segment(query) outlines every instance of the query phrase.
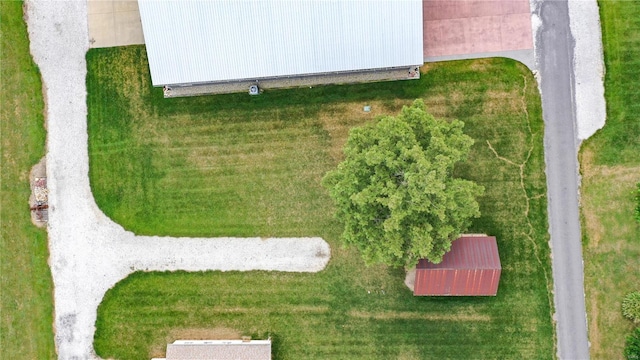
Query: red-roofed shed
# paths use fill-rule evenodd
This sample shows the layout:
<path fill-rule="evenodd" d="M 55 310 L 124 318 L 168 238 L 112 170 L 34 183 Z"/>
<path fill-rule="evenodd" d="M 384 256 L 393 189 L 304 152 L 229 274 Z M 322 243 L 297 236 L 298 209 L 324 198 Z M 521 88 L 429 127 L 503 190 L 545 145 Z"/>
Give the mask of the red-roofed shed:
<path fill-rule="evenodd" d="M 495 237 L 483 235 L 482 236 L 472 235 L 470 236 L 463 236 L 453 242 L 450 251 L 444 255 L 442 263 L 436 264 L 432 263 L 424 259 L 420 260 L 416 268 L 414 288 L 414 295 L 419 296 L 496 296 L 501 272 L 501 267 L 496 239 Z"/>

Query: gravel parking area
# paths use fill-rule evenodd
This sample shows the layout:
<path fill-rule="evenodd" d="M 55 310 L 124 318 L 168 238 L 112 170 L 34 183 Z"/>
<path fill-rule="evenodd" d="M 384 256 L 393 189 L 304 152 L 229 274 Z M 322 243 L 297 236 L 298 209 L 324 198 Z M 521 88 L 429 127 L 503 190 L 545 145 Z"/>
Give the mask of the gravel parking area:
<path fill-rule="evenodd" d="M 48 132 L 46 157 L 49 194 L 49 235 L 50 263 L 54 284 L 54 319 L 57 352 L 60 359 L 84 359 L 97 358 L 92 346 L 98 306 L 107 290 L 134 271 L 272 270 L 302 272 L 314 272 L 322 270 L 330 260 L 330 247 L 322 238 L 216 238 L 212 239 L 155 237 L 137 236 L 107 218 L 96 205 L 92 196 L 88 177 L 87 116 L 85 79 L 86 75 L 85 54 L 89 47 L 87 28 L 87 1 L 26 1 L 25 6 L 32 54 L 41 72 L 45 92 L 47 127 Z"/>
<path fill-rule="evenodd" d="M 588 138 L 605 125 L 606 117 L 606 103 L 604 95 L 604 81 L 605 71 L 600 19 L 597 0 L 568 0 L 569 25 L 574 44 L 573 53 L 573 70 L 572 83 L 575 108 L 576 130 L 576 135 L 578 143 Z M 542 20 L 539 16 L 542 6 L 552 0 L 530 0 L 532 29 L 534 38 L 542 28 Z M 535 70 L 539 71 L 539 62 L 540 50 L 534 40 L 534 49 L 536 61 Z M 540 74 L 536 72 L 536 77 L 540 87 Z"/>
<path fill-rule="evenodd" d="M 582 141 L 588 138 L 605 125 L 606 115 L 606 104 L 604 94 L 604 63 L 600 20 L 597 0 L 569 0 L 568 5 L 571 32 L 575 40 L 574 55 L 574 84 L 577 126 L 577 138 Z"/>

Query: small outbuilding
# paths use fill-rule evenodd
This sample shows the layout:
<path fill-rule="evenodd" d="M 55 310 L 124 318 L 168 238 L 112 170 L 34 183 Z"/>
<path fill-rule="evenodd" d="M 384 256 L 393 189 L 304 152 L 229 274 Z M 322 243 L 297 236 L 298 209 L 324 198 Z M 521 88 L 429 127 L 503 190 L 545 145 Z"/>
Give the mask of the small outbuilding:
<path fill-rule="evenodd" d="M 271 339 L 266 340 L 178 340 L 171 344 L 167 344 L 166 358 L 155 358 L 151 360 L 271 360 Z"/>
<path fill-rule="evenodd" d="M 416 268 L 413 288 L 415 296 L 496 296 L 501 273 L 501 266 L 496 239 L 492 236 L 480 235 L 464 235 L 452 243 L 450 252 L 444 255 L 442 262 L 435 264 L 425 259 L 420 260 Z"/>

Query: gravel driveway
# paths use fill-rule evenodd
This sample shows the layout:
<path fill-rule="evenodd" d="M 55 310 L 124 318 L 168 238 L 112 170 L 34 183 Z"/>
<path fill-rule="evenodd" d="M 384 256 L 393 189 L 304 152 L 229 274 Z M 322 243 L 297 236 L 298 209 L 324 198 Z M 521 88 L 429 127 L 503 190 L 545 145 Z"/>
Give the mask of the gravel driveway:
<path fill-rule="evenodd" d="M 589 359 L 589 349 L 584 290 L 584 282 L 579 205 L 579 191 L 580 181 L 577 154 L 580 142 L 590 136 L 605 123 L 606 109 L 604 95 L 603 73 L 604 69 L 598 8 L 596 0 L 574 0 L 568 1 L 546 0 L 540 1 L 532 0 L 532 10 L 539 23 L 536 33 L 535 49 L 545 128 L 544 144 L 547 181 L 549 226 L 554 286 L 554 297 L 557 343 L 557 356 L 561 359 Z"/>
<path fill-rule="evenodd" d="M 31 52 L 40 70 L 45 91 L 47 127 L 47 166 L 50 212 L 48 225 L 50 257 L 49 261 L 54 283 L 55 341 L 59 359 L 82 359 L 97 358 L 92 347 L 98 306 L 107 290 L 134 271 L 186 270 L 191 271 L 216 270 L 270 270 L 304 272 L 317 272 L 325 267 L 330 257 L 330 246 L 322 238 L 220 238 L 208 239 L 135 236 L 106 217 L 95 204 L 88 179 L 87 115 L 85 79 L 86 75 L 85 54 L 89 47 L 86 1 L 26 1 L 26 10 Z"/>

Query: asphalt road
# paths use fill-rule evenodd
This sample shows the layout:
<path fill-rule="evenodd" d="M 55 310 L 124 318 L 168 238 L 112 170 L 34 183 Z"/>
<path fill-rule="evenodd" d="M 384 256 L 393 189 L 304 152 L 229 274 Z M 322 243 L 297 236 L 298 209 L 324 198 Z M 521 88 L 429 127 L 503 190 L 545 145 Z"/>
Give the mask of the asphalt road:
<path fill-rule="evenodd" d="M 540 3 L 539 14 L 542 20 L 542 27 L 535 38 L 540 71 L 543 115 L 545 126 L 544 144 L 548 193 L 548 207 L 553 261 L 554 297 L 557 325 L 558 355 L 560 359 L 589 359 L 589 351 L 584 292 L 584 282 L 578 195 L 578 167 L 577 154 L 578 144 L 576 134 L 573 56 L 574 42 L 570 31 L 567 1 L 547 0 Z"/>

